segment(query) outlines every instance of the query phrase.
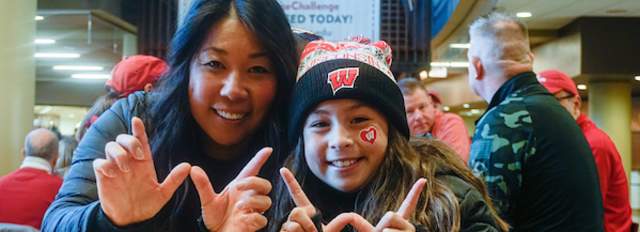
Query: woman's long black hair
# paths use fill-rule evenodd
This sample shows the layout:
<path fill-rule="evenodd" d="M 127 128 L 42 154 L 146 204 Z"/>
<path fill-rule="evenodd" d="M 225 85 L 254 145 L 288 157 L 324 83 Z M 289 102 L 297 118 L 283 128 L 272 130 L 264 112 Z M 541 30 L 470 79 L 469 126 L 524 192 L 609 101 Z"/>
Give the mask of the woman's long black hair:
<path fill-rule="evenodd" d="M 202 154 L 202 136 L 206 136 L 193 117 L 189 105 L 188 93 L 190 65 L 206 40 L 212 25 L 229 16 L 231 10 L 235 10 L 237 17 L 254 35 L 267 53 L 275 72 L 277 80 L 276 94 L 269 113 L 252 137 L 247 139 L 261 141 L 261 144 L 255 144 L 256 150 L 264 146 L 270 146 L 275 149 L 270 162 L 280 163 L 281 157 L 285 157 L 286 145 L 283 125 L 288 101 L 295 79 L 297 64 L 297 58 L 294 39 L 290 27 L 283 10 L 276 0 L 195 0 L 192 4 L 188 12 L 173 38 L 168 56 L 169 72 L 161 79 L 158 89 L 150 96 L 152 100 L 148 106 L 146 123 L 159 181 L 164 179 L 172 168 L 181 162 L 191 160 L 193 154 Z M 190 181 L 186 181 L 174 195 L 172 209 L 179 209 L 188 191 L 194 191 Z"/>

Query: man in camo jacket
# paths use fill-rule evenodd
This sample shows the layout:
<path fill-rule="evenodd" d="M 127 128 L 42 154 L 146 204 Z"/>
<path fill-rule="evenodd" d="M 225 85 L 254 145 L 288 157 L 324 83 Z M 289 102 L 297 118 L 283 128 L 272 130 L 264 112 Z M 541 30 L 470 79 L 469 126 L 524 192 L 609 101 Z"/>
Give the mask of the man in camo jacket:
<path fill-rule="evenodd" d="M 546 89 L 537 82 L 536 75 L 532 70 L 533 55 L 530 50 L 526 26 L 515 19 L 501 14 L 495 13 L 477 20 L 470 26 L 469 73 L 469 82 L 472 89 L 489 103 L 486 113 L 477 121 L 470 154 L 469 165 L 476 175 L 484 179 L 499 214 L 512 226 L 513 231 L 603 231 L 603 208 L 599 191 L 598 176 L 590 149 L 583 135 L 573 119 Z"/>

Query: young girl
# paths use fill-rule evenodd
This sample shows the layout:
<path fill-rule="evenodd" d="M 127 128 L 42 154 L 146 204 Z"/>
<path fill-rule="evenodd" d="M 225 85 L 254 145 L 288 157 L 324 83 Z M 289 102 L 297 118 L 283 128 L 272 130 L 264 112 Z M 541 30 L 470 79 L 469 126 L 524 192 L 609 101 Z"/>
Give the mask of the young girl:
<path fill-rule="evenodd" d="M 346 220 L 356 228 L 372 229 L 377 222 L 378 229 L 387 228 L 409 231 L 416 230 L 441 231 L 499 231 L 508 229 L 505 223 L 496 215 L 480 181 L 476 179 L 452 151 L 444 146 L 421 142 L 410 143 L 402 95 L 389 69 L 391 62 L 391 50 L 384 41 L 368 45 L 352 42 L 332 43 L 324 41 L 313 41 L 303 51 L 290 114 L 289 129 L 289 143 L 298 145 L 285 163 L 300 184 L 302 194 L 293 187 L 291 192 L 295 195 L 305 195 L 312 207 L 299 203 L 300 196 L 292 199 L 284 182 L 279 180 L 274 190 L 276 197 L 269 231 L 321 231 L 320 224 L 332 225 L 333 219 L 345 221 L 344 213 L 353 212 L 361 216 L 362 221 L 354 217 Z M 404 216 L 386 212 L 398 210 L 410 187 L 420 177 L 426 178 L 426 185 L 415 205 L 415 212 Z M 287 178 L 287 170 L 282 170 L 283 177 Z M 287 180 L 289 186 L 295 181 Z"/>

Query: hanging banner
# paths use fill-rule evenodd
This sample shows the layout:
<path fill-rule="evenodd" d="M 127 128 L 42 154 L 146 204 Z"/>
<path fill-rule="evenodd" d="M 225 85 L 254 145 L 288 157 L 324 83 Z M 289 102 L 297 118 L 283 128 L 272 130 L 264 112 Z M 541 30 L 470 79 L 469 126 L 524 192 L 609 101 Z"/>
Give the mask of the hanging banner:
<path fill-rule="evenodd" d="M 321 36 L 330 41 L 341 41 L 356 36 L 363 36 L 374 41 L 379 40 L 380 32 L 380 0 L 282 0 L 278 0 L 282 6 L 292 27 L 299 28 L 313 32 Z"/>

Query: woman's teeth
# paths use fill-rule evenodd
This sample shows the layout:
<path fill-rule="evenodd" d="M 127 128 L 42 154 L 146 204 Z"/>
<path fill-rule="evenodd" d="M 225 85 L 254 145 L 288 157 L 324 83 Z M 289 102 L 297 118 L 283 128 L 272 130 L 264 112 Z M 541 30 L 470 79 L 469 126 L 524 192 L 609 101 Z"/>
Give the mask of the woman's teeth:
<path fill-rule="evenodd" d="M 330 165 L 333 166 L 340 168 L 344 168 L 349 167 L 353 165 L 357 162 L 357 159 L 353 159 L 349 160 L 340 160 L 332 161 L 331 160 Z"/>
<path fill-rule="evenodd" d="M 241 114 L 236 113 L 232 113 L 220 110 L 216 110 L 217 114 L 221 116 L 222 118 L 230 120 L 238 120 L 243 118 L 246 114 L 240 113 Z"/>

